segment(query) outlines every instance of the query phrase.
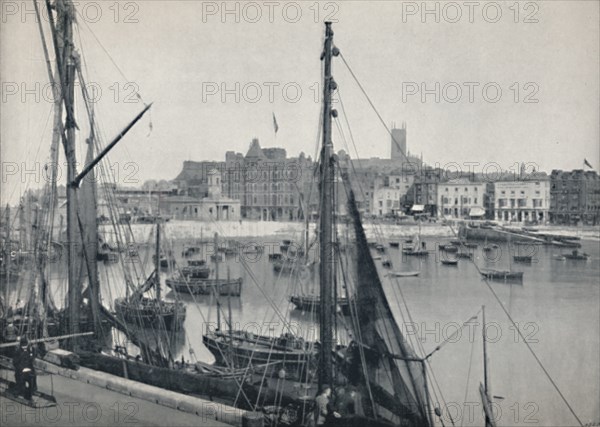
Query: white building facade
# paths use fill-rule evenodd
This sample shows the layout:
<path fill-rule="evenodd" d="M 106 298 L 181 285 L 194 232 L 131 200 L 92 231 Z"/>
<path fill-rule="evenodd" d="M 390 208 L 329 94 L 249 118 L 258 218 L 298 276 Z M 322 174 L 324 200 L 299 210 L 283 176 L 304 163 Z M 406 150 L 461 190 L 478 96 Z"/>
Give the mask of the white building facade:
<path fill-rule="evenodd" d="M 499 221 L 532 222 L 544 223 L 549 220 L 550 198 L 550 180 L 546 177 L 540 179 L 507 181 L 494 183 L 494 218 Z"/>
<path fill-rule="evenodd" d="M 462 178 L 442 183 L 437 184 L 437 217 L 470 219 L 475 218 L 483 218 L 485 215 L 484 200 L 486 188 L 486 183 L 471 182 L 467 179 Z"/>
<path fill-rule="evenodd" d="M 407 194 L 413 183 L 414 179 L 414 175 L 397 175 L 393 174 L 376 180 L 375 187 L 373 194 L 372 214 L 378 216 L 396 216 L 402 214 L 401 198 Z"/>

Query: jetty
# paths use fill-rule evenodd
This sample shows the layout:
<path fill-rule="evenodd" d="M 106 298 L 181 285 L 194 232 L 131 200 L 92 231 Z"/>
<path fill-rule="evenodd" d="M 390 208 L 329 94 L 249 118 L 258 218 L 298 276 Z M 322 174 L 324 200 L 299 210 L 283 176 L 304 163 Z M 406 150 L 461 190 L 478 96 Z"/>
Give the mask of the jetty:
<path fill-rule="evenodd" d="M 37 380 L 38 390 L 56 398 L 56 405 L 33 408 L 16 401 L 0 396 L 1 425 L 24 426 L 46 424 L 88 426 L 86 425 L 129 425 L 133 423 L 151 426 L 177 425 L 182 426 L 239 426 L 246 425 L 249 419 L 257 418 L 257 414 L 215 402 L 166 390 L 102 372 L 80 367 L 76 370 L 66 368 L 39 359 L 34 362 L 38 373 Z M 14 373 L 10 359 L 0 356 L 0 378 L 7 380 L 14 381 Z M 258 425 L 263 425 L 259 420 L 252 420 Z"/>

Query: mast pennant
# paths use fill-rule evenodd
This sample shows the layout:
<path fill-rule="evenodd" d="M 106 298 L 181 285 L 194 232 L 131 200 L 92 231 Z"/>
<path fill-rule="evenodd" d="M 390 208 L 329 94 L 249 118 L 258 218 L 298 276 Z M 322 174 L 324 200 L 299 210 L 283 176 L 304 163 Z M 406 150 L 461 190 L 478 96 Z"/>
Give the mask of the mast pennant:
<path fill-rule="evenodd" d="M 279 129 L 279 128 L 276 118 L 275 114 L 273 112 L 273 121 L 274 131 L 276 135 L 277 133 Z"/>

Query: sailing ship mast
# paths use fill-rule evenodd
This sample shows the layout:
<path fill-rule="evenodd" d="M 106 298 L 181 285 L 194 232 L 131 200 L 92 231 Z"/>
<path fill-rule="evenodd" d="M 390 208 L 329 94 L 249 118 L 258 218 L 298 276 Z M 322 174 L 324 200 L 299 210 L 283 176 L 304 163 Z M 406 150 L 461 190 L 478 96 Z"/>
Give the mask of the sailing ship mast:
<path fill-rule="evenodd" d="M 67 320 L 68 329 L 71 334 L 79 333 L 80 307 L 82 300 L 81 283 L 75 267 L 80 259 L 77 247 L 80 240 L 77 225 L 77 187 L 71 184 L 77 176 L 76 167 L 75 134 L 77 127 L 74 116 L 74 83 L 76 71 L 76 62 L 73 39 L 73 25 L 75 17 L 74 6 L 68 0 L 57 0 L 54 5 L 58 23 L 58 29 L 55 23 L 50 2 L 46 1 L 53 38 L 58 72 L 66 114 L 65 131 L 61 135 L 67 163 L 67 186 L 66 190 L 67 220 L 68 300 L 68 311 Z M 71 348 L 78 347 L 74 337 L 71 341 Z"/>
<path fill-rule="evenodd" d="M 158 304 L 160 304 L 161 296 L 160 291 L 161 293 L 160 278 L 160 252 L 161 254 L 160 247 L 160 222 L 157 218 L 156 225 L 156 242 L 155 267 L 156 299 Z"/>
<path fill-rule="evenodd" d="M 336 86 L 331 73 L 332 56 L 337 49 L 333 48 L 333 33 L 330 22 L 326 22 L 324 49 L 321 57 L 324 62 L 323 97 L 323 122 L 320 184 L 321 184 L 321 194 L 319 223 L 320 263 L 319 273 L 320 277 L 320 334 L 321 348 L 319 362 L 319 388 L 326 384 L 331 384 L 333 377 L 332 353 L 333 349 L 333 297 L 334 275 L 333 262 L 334 258 L 333 247 L 333 189 L 334 171 L 332 159 L 331 116 L 332 116 L 331 95 Z"/>
<path fill-rule="evenodd" d="M 484 384 L 480 385 L 480 391 L 485 417 L 485 427 L 496 427 L 495 419 L 492 406 L 489 377 L 488 372 L 487 342 L 486 331 L 485 310 L 485 306 L 482 306 L 482 328 L 483 350 L 484 379 Z"/>

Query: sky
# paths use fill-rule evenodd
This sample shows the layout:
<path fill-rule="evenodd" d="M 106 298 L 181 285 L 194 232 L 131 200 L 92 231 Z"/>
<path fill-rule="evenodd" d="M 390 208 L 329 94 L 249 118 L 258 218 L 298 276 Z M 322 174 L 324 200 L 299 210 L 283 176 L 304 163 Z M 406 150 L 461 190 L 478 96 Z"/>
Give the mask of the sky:
<path fill-rule="evenodd" d="M 388 126 L 406 122 L 408 150 L 432 165 L 456 165 L 479 172 L 491 163 L 509 171 L 524 162 L 540 170 L 583 168 L 584 157 L 598 170 L 600 162 L 599 105 L 599 1 L 477 2 L 344 1 L 340 2 L 221 2 L 148 0 L 142 1 L 77 1 L 78 17 L 74 40 L 83 59 L 87 87 L 96 89 L 95 109 L 106 145 L 144 106 L 134 95 L 138 92 L 144 102 L 154 102 L 152 109 L 111 153 L 109 161 L 119 185 L 141 185 L 146 179 L 175 179 L 185 160 L 223 160 L 226 151 L 246 152 L 253 137 L 264 147 L 283 146 L 293 157 L 302 151 L 314 157 L 317 142 L 324 19 L 333 21 L 334 41 Z M 2 172 L 2 204 L 17 199 L 24 190 L 44 184 L 43 166 L 50 154 L 52 101 L 40 36 L 31 2 L 0 0 L 2 11 L 0 39 L 2 94 L 0 125 Z M 350 146 L 334 131 L 335 150 L 344 149 L 354 157 L 390 157 L 390 137 L 351 76 L 340 55 L 333 60 L 333 72 L 357 149 Z M 83 103 L 78 101 L 78 152 L 82 159 L 87 130 Z M 51 42 L 47 19 L 42 18 L 47 43 Z M 273 114 L 280 129 L 274 133 Z"/>

